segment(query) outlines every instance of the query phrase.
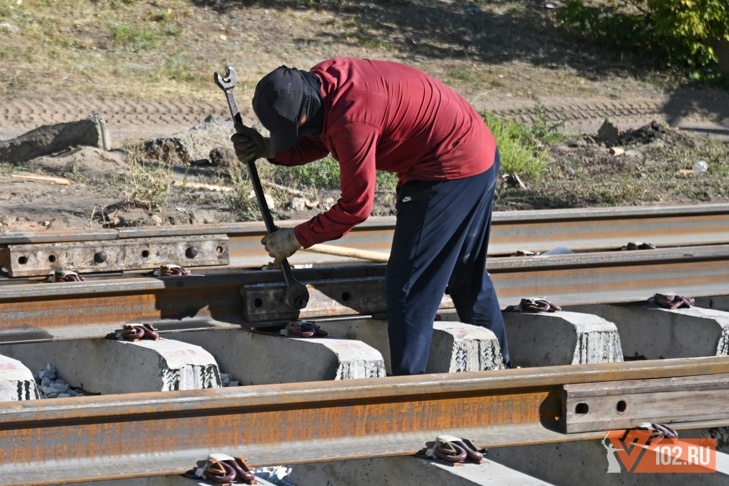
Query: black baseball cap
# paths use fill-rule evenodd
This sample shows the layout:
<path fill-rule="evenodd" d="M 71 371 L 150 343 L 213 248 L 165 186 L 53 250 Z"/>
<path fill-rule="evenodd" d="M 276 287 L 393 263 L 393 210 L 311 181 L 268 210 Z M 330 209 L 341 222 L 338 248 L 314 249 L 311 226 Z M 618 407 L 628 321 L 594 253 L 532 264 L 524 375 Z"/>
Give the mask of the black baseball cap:
<path fill-rule="evenodd" d="M 252 102 L 254 111 L 265 128 L 269 130 L 271 148 L 276 152 L 288 150 L 294 145 L 298 136 L 298 128 L 302 112 L 302 105 L 305 92 L 304 79 L 299 70 L 281 66 L 264 77 L 257 84 Z"/>

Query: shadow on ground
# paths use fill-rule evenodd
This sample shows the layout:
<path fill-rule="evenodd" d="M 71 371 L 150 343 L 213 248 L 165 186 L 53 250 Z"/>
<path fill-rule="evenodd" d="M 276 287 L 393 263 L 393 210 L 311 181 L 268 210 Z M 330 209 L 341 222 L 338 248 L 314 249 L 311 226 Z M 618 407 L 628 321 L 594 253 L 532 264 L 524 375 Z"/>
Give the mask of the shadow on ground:
<path fill-rule="evenodd" d="M 331 12 L 348 28 L 321 28 L 318 36 L 323 43 L 332 44 L 382 47 L 405 54 L 405 59 L 448 59 L 493 65 L 520 62 L 544 69 L 569 68 L 585 79 L 596 81 L 609 76 L 644 78 L 652 74 L 648 69 L 635 67 L 644 65 L 627 53 L 611 52 L 569 37 L 555 27 L 556 9 L 548 9 L 542 0 L 502 0 L 490 2 L 482 8 L 474 7 L 472 2 L 423 0 L 357 1 L 335 0 L 312 0 L 305 2 L 293 0 L 192 0 L 195 4 L 216 10 L 223 15 L 233 15 L 236 10 L 254 7 L 285 11 L 298 11 L 317 8 Z M 706 118 L 715 120 L 719 127 L 695 129 L 699 131 L 729 133 L 729 91 L 718 89 L 677 88 L 671 93 L 663 111 L 671 125 L 676 125 L 683 118 L 700 113 Z"/>

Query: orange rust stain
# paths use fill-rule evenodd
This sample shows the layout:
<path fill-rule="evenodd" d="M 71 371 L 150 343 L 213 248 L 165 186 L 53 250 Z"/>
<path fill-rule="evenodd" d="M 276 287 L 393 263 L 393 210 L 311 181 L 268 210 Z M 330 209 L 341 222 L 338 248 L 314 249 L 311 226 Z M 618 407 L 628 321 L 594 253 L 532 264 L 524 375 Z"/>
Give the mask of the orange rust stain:
<path fill-rule="evenodd" d="M 357 402 L 326 407 L 270 408 L 238 411 L 233 408 L 224 413 L 205 416 L 166 416 L 143 419 L 131 417 L 106 418 L 104 423 L 83 423 L 83 410 L 79 410 L 79 423 L 9 430 L 0 430 L 0 463 L 11 461 L 18 463 L 100 456 L 122 456 L 126 454 L 151 454 L 161 451 L 230 447 L 248 444 L 274 444 L 282 442 L 344 438 L 509 424 L 531 423 L 539 420 L 541 407 L 549 398 L 549 391 L 473 396 L 380 403 Z"/>

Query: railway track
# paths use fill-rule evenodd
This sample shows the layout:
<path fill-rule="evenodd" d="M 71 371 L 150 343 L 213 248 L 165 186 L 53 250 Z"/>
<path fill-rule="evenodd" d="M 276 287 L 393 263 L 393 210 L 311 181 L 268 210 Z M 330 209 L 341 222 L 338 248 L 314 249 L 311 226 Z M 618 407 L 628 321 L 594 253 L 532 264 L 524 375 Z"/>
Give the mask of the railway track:
<path fill-rule="evenodd" d="M 493 449 L 579 442 L 597 444 L 607 428 L 631 428 L 643 421 L 670 423 L 679 430 L 706 430 L 729 425 L 725 404 L 729 394 L 729 312 L 728 205 L 574 211 L 495 213 L 489 267 L 503 306 L 517 306 L 524 297 L 544 296 L 564 310 L 542 315 L 508 313 L 507 330 L 524 367 L 505 371 L 488 337 L 458 323 L 446 294 L 433 342 L 441 343 L 425 376 L 385 378 L 389 359 L 383 341 L 384 265 L 300 251 L 292 260 L 297 278 L 310 287 L 309 306 L 298 313 L 282 304 L 284 285 L 279 272 L 261 269 L 268 260 L 258 243 L 266 228 L 258 224 L 123 229 L 81 233 L 48 232 L 0 235 L 0 316 L 0 353 L 34 371 L 52 361 L 71 385 L 100 395 L 44 400 L 8 400 L 0 410 L 0 484 L 53 484 L 177 475 L 215 451 L 247 456 L 252 465 L 305 464 L 414 455 L 441 432 L 466 437 L 479 446 Z M 340 241 L 343 246 L 387 252 L 394 221 L 375 218 Z M 330 334 L 324 339 L 293 339 L 278 335 L 283 324 L 294 319 L 312 319 Z M 164 339 L 131 343 L 107 338 L 129 323 L 151 323 Z M 673 293 L 696 298 L 695 308 L 669 310 L 645 303 L 656 293 Z M 157 277 L 151 271 L 165 264 L 182 264 L 191 274 Z M 47 282 L 58 270 L 75 270 L 83 281 Z M 620 251 L 628 242 L 651 242 L 656 250 Z M 246 387 L 220 387 L 223 370 Z M 519 249 L 542 254 L 536 257 L 510 257 Z M 187 372 L 170 363 L 186 359 Z M 161 386 L 145 375 L 162 375 Z"/>

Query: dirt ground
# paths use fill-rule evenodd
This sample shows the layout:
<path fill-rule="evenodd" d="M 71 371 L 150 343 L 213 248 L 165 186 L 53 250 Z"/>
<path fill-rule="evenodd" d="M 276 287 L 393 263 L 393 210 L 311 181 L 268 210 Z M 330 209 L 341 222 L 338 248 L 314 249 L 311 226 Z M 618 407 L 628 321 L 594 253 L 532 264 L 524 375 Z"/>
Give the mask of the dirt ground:
<path fill-rule="evenodd" d="M 527 123 L 547 123 L 564 134 L 563 139 L 543 147 L 550 153 L 551 163 L 541 180 L 503 181 L 495 210 L 647 204 L 686 204 L 729 201 L 729 189 L 723 182 L 729 170 L 729 91 L 713 88 L 699 88 L 670 79 L 668 75 L 631 64 L 629 59 L 568 39 L 553 27 L 552 12 L 539 2 L 428 2 L 331 2 L 318 9 L 304 9 L 295 2 L 192 2 L 180 2 L 189 14 L 180 17 L 180 30 L 191 24 L 199 34 L 190 48 L 181 37 L 179 49 L 195 49 L 216 62 L 192 67 L 210 74 L 225 65 L 212 53 L 236 42 L 227 58 L 245 77 L 237 91 L 245 122 L 255 124 L 249 105 L 254 80 L 282 63 L 304 68 L 336 54 L 407 61 L 449 83 L 478 110 Z M 166 83 L 164 91 L 153 84 L 136 94 L 139 79 L 122 77 L 102 90 L 81 75 L 50 79 L 42 91 L 20 79 L 6 63 L 0 72 L 5 88 L 0 94 L 0 140 L 11 140 L 39 127 L 78 121 L 100 112 L 107 124 L 111 151 L 82 145 L 20 163 L 0 160 L 0 233 L 245 221 L 261 219 L 250 194 L 240 194 L 234 185 L 225 97 L 211 82 L 200 87 L 199 81 Z M 303 191 L 268 184 L 276 220 L 301 219 L 325 209 L 336 200 L 336 191 Z M 204 131 L 206 139 L 193 156 L 148 149 Z M 392 215 L 392 194 L 379 194 L 375 215 Z M 107 49 L 109 55 L 116 55 L 114 48 L 90 41 L 74 49 L 90 51 Z M 597 134 L 606 119 L 618 129 L 612 141 Z M 128 56 L 138 64 L 153 63 L 155 51 Z M 20 59 L 15 71 L 25 70 L 32 79 L 35 66 Z M 15 39 L 12 29 L 0 26 L 0 35 Z M 694 172 L 695 163 L 705 160 L 708 171 Z M 218 125 L 210 129 L 210 115 Z M 148 146 L 140 156 L 139 146 Z M 506 9 L 516 3 L 519 10 Z"/>

